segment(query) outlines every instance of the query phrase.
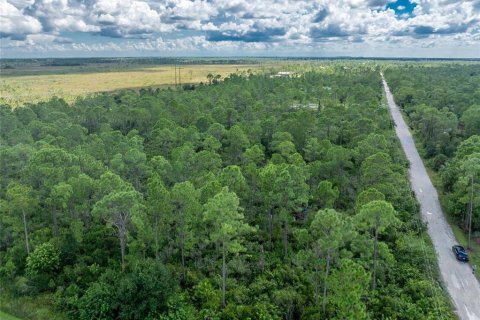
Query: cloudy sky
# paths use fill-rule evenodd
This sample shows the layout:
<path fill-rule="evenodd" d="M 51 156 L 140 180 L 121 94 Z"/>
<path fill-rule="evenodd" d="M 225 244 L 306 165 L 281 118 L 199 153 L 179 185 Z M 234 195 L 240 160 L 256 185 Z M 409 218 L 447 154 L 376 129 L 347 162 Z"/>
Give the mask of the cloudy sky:
<path fill-rule="evenodd" d="M 480 0 L 254 0 L 0 0 L 0 53 L 2 58 L 21 57 L 78 57 L 101 56 L 350 56 L 417 57 L 480 57 Z"/>

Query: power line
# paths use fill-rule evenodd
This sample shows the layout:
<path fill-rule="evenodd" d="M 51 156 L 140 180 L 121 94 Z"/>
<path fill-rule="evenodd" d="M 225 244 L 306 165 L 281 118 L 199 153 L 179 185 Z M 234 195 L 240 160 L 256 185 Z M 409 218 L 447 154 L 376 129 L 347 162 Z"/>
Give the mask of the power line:
<path fill-rule="evenodd" d="M 425 243 L 424 237 L 424 233 L 422 229 L 419 224 L 418 217 L 415 217 L 414 220 L 415 225 L 421 239 L 420 243 L 421 243 L 422 250 L 423 254 L 423 258 L 428 277 L 430 281 L 431 288 L 434 299 L 435 307 L 439 316 L 443 320 L 444 318 L 443 312 L 440 306 L 438 293 L 437 290 L 437 286 L 435 285 L 436 281 L 435 277 L 433 275 L 433 271 L 432 264 L 428 256 Z M 421 216 L 417 210 L 416 215 Z"/>
<path fill-rule="evenodd" d="M 473 175 L 472 173 L 471 180 L 471 193 L 469 213 L 468 226 L 468 248 L 471 249 L 471 236 L 472 224 L 473 206 L 474 188 L 474 180 Z"/>

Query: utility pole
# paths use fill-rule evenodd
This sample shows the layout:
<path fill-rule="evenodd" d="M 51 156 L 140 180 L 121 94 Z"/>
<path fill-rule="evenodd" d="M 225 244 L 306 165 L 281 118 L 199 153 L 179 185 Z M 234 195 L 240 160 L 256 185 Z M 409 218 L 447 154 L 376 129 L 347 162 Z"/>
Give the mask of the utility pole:
<path fill-rule="evenodd" d="M 471 234 L 472 224 L 473 206 L 473 197 L 474 193 L 473 174 L 471 177 L 471 192 L 469 213 L 468 230 L 468 248 L 471 248 Z"/>
<path fill-rule="evenodd" d="M 174 64 L 174 68 L 175 80 L 175 87 L 177 87 L 177 68 L 176 64 Z"/>
<path fill-rule="evenodd" d="M 182 70 L 181 66 L 181 64 L 178 68 L 179 82 L 179 86 L 181 86 L 181 68 Z"/>

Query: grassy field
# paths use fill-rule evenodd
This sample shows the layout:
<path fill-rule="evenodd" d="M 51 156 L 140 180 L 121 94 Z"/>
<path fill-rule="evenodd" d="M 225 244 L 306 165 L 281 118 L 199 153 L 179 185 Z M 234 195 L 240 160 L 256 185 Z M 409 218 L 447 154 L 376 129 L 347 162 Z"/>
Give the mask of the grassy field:
<path fill-rule="evenodd" d="M 0 290 L 0 316 L 0 320 L 16 320 L 25 319 L 48 320 L 66 320 L 67 316 L 54 309 L 54 297 L 52 293 L 47 293 L 36 296 L 22 296 L 14 297 L 9 294 L 11 284 L 0 283 L 0 288 L 5 289 L 4 291 Z"/>
<path fill-rule="evenodd" d="M 31 60 L 18 60 L 0 60 L 0 104 L 7 104 L 14 107 L 27 103 L 34 103 L 48 100 L 54 96 L 62 98 L 71 104 L 77 97 L 102 92 L 107 92 L 125 89 L 174 87 L 175 83 L 188 84 L 208 83 L 207 74 L 220 75 L 222 79 L 233 73 L 254 72 L 262 72 L 271 73 L 281 71 L 288 71 L 300 73 L 315 70 L 329 73 L 334 72 L 334 66 L 339 62 L 326 60 L 315 60 L 311 61 L 295 60 L 255 59 L 235 60 L 187 59 L 172 61 L 168 60 L 120 59 L 71 59 L 65 61 L 61 59 Z M 347 69 L 357 66 L 359 62 L 351 61 L 342 61 L 341 65 Z M 373 68 L 377 63 L 368 62 Z"/>
<path fill-rule="evenodd" d="M 260 64 L 200 64 L 198 65 L 183 65 L 175 78 L 175 67 L 171 65 L 165 65 L 118 72 L 104 72 L 57 74 L 48 74 L 17 76 L 1 76 L 0 81 L 0 103 L 16 106 L 26 103 L 33 103 L 47 100 L 54 96 L 63 98 L 68 102 L 74 101 L 76 97 L 98 92 L 113 91 L 121 89 L 147 87 L 162 87 L 174 85 L 176 79 L 178 84 L 208 82 L 207 74 L 219 75 L 223 78 L 233 73 L 245 72 L 249 70 L 254 71 L 260 68 Z"/>
<path fill-rule="evenodd" d="M 0 320 L 19 320 L 21 319 L 16 317 L 1 311 L 0 312 Z"/>

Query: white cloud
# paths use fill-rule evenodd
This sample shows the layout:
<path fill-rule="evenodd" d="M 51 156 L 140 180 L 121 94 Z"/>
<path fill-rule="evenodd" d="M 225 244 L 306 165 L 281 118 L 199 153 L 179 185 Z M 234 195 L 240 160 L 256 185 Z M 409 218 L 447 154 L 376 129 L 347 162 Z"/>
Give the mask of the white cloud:
<path fill-rule="evenodd" d="M 8 2 L 13 5 L 18 9 L 20 10 L 28 6 L 33 4 L 36 1 L 34 0 L 9 0 Z"/>
<path fill-rule="evenodd" d="M 103 35 L 117 37 L 122 37 L 132 35 L 141 35 L 156 32 L 164 32 L 171 31 L 174 29 L 170 25 L 162 23 L 160 17 L 160 13 L 152 8 L 147 2 L 141 1 L 103 0 L 98 0 L 92 7 L 87 17 L 91 21 L 97 25 Z"/>
<path fill-rule="evenodd" d="M 25 16 L 30 16 L 36 18 L 41 22 L 44 32 L 56 33 L 69 31 L 72 32 L 91 32 L 98 31 L 98 27 L 89 23 L 85 16 L 87 9 L 86 5 L 79 1 L 57 0 L 35 0 L 32 4 L 27 6 L 22 10 Z"/>
<path fill-rule="evenodd" d="M 0 0 L 0 34 L 6 36 L 20 37 L 25 34 L 38 33 L 42 31 L 42 26 L 38 20 L 30 16 L 25 15 L 16 7 L 12 4 L 4 0 Z"/>
<path fill-rule="evenodd" d="M 307 52 L 327 46 L 338 48 L 355 48 L 373 43 L 395 42 L 396 46 L 413 47 L 431 47 L 432 41 L 443 41 L 451 45 L 478 46 L 480 15 L 480 0 L 461 1 L 453 0 L 418 0 L 412 15 L 397 16 L 393 9 L 386 10 L 386 5 L 394 0 L 246 0 L 23 0 L 0 0 L 1 35 L 11 39 L 2 42 L 2 47 L 11 46 L 22 47 L 17 40 L 21 40 L 34 51 L 34 46 L 42 46 L 45 51 L 50 49 L 99 51 L 106 50 L 128 50 L 171 52 L 207 50 L 214 52 L 228 51 L 281 50 L 293 48 Z M 108 41 L 108 45 L 77 43 L 72 36 L 73 45 L 60 37 L 65 32 L 79 32 L 97 34 L 113 38 L 126 38 L 120 43 Z M 35 41 L 33 35 L 40 35 L 56 40 L 49 45 Z"/>

